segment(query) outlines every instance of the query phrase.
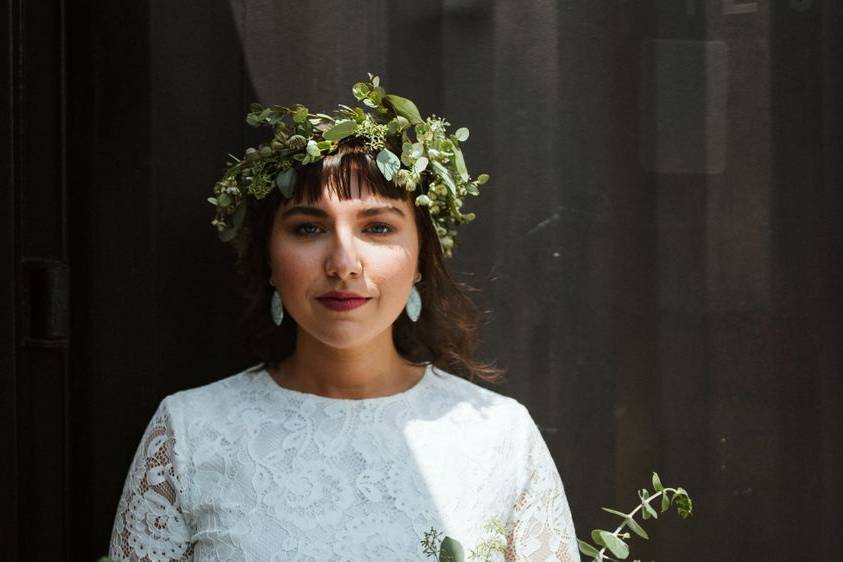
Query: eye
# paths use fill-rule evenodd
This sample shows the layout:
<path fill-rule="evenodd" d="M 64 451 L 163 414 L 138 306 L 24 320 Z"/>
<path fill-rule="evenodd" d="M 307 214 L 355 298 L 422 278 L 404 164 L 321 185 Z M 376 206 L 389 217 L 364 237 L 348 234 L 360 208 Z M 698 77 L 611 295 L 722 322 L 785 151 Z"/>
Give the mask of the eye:
<path fill-rule="evenodd" d="M 311 237 L 317 234 L 320 227 L 313 223 L 303 223 L 294 228 L 293 232 L 298 236 L 305 237 Z M 376 235 L 387 235 L 393 233 L 395 229 L 391 225 L 384 223 L 375 223 L 367 227 L 369 231 Z M 317 229 L 315 230 L 317 231 L 309 230 L 311 228 Z"/>
<path fill-rule="evenodd" d="M 306 237 L 311 236 L 317 233 L 308 231 L 306 232 L 302 230 L 308 227 L 312 227 L 319 228 L 315 224 L 311 223 L 304 223 L 293 229 L 295 235 Z"/>
<path fill-rule="evenodd" d="M 390 225 L 383 223 L 376 223 L 370 226 L 370 228 L 379 227 L 385 227 L 387 231 L 374 232 L 374 234 L 376 234 L 383 235 L 392 233 L 395 229 Z"/>

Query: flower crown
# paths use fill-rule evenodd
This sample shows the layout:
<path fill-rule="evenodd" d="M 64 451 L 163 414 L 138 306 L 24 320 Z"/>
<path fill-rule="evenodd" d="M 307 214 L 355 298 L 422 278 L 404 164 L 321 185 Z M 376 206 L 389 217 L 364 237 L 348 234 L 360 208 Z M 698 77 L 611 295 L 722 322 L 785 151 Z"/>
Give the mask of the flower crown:
<path fill-rule="evenodd" d="M 364 138 L 366 148 L 376 156 L 377 166 L 386 180 L 415 194 L 415 205 L 428 209 L 444 256 L 452 257 L 458 225 L 475 220 L 475 213 L 461 213 L 464 197 L 479 194 L 478 187 L 488 181 L 489 175 L 484 173 L 472 180 L 467 170 L 460 144 L 469 138 L 469 130 L 463 126 L 450 135 L 446 129 L 451 125 L 445 119 L 432 115 L 423 120 L 415 104 L 409 99 L 384 92 L 378 77 L 368 73 L 369 81 L 355 83 L 352 89 L 353 96 L 375 112 L 340 104 L 332 116 L 320 113 L 313 114 L 303 105 L 265 107 L 258 103 L 252 103 L 246 121 L 251 127 L 268 126 L 275 132 L 272 140 L 256 148 L 247 148 L 242 160 L 228 154 L 235 161 L 226 163 L 227 169 L 207 200 L 216 207 L 216 216 L 211 222 L 223 242 L 236 242 L 246 215 L 246 195 L 261 200 L 276 187 L 288 199 L 292 197 L 297 168 L 315 162 L 336 151 L 343 139 Z M 389 147 L 401 149 L 400 157 Z"/>

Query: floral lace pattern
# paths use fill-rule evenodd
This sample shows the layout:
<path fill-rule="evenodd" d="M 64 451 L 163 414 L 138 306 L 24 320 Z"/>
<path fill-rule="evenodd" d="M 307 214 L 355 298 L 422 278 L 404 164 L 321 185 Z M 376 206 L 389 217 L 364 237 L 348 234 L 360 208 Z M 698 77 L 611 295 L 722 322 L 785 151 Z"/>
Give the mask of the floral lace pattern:
<path fill-rule="evenodd" d="M 484 538 L 483 522 L 495 514 L 509 526 L 507 561 L 579 561 L 573 523 L 561 478 L 540 432 L 526 408 L 516 401 L 430 365 L 416 386 L 396 395 L 360 400 L 338 399 L 303 393 L 279 386 L 265 370 L 256 366 L 217 382 L 168 396 L 160 404 L 147 427 L 131 465 L 117 509 L 108 555 L 117 560 L 360 562 L 370 560 L 411 561 L 431 560 L 424 555 L 421 537 L 432 527 L 461 541 L 467 554 Z"/>

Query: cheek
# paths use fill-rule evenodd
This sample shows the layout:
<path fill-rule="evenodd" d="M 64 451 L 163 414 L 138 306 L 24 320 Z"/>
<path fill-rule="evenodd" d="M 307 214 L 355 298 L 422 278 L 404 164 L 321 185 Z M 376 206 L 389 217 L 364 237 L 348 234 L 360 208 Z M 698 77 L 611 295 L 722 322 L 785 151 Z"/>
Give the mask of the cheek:
<path fill-rule="evenodd" d="M 381 286 L 383 291 L 388 291 L 390 296 L 401 299 L 405 298 L 404 292 L 413 281 L 417 257 L 415 253 L 409 252 L 407 248 L 394 248 L 387 251 L 383 251 L 377 258 L 370 261 L 368 277 L 377 285 Z"/>
<path fill-rule="evenodd" d="M 276 285 L 281 287 L 287 293 L 296 293 L 300 291 L 307 280 L 312 278 L 319 270 L 318 256 L 314 252 L 305 250 L 304 246 L 288 243 L 282 237 L 274 237 L 270 240 L 269 251 L 269 256 L 273 278 Z"/>

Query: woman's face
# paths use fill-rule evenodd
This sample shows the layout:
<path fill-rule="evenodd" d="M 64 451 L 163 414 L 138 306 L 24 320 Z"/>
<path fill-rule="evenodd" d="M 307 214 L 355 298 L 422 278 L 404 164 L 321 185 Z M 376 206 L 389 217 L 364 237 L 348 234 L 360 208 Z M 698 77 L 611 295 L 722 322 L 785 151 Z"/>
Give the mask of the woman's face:
<path fill-rule="evenodd" d="M 419 239 L 416 226 L 414 210 L 410 202 L 378 197 L 365 188 L 361 191 L 355 174 L 351 174 L 352 199 L 342 201 L 331 191 L 324 189 L 322 199 L 314 205 L 282 203 L 275 215 L 270 237 L 269 248 L 272 283 L 279 292 L 286 312 L 294 318 L 300 328 L 319 341 L 336 348 L 350 348 L 366 343 L 389 328 L 403 310 L 418 271 Z M 318 298 L 328 291 L 353 292 L 370 299 L 352 310 L 337 311 L 327 307 Z"/>

